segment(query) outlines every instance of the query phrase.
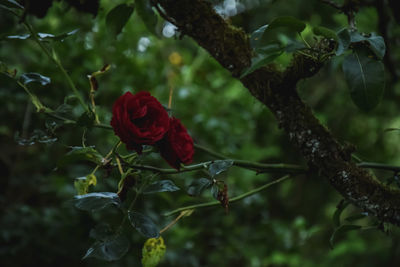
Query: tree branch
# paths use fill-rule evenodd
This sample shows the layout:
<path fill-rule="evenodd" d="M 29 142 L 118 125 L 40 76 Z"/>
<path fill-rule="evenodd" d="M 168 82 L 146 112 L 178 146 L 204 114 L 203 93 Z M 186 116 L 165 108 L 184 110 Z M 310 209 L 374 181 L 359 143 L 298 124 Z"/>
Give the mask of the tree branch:
<path fill-rule="evenodd" d="M 301 174 L 307 172 L 307 168 L 298 165 L 286 164 L 284 163 L 270 164 L 253 162 L 242 160 L 231 160 L 234 166 L 240 167 L 248 169 L 255 171 L 259 173 L 278 173 Z M 174 169 L 170 168 L 159 168 L 152 166 L 148 165 L 134 164 L 129 164 L 130 167 L 140 170 L 146 170 L 158 173 L 167 174 L 175 174 L 180 173 L 200 170 L 207 169 L 210 164 L 214 163 L 214 161 L 208 161 L 197 164 L 189 165 L 183 167 L 179 170 Z"/>
<path fill-rule="evenodd" d="M 316 118 L 309 107 L 303 103 L 296 91 L 296 84 L 301 79 L 313 76 L 322 67 L 322 63 L 300 55 L 295 55 L 291 65 L 283 72 L 278 71 L 272 66 L 263 67 L 245 77 L 240 80 L 251 94 L 268 107 L 276 117 L 279 127 L 283 128 L 291 141 L 300 151 L 311 166 L 315 167 L 318 172 L 328 180 L 331 185 L 347 199 L 360 208 L 376 216 L 382 221 L 400 225 L 400 191 L 392 189 L 375 180 L 368 172 L 356 166 L 351 160 L 351 149 L 341 145 L 323 125 Z M 194 39 L 198 44 L 204 48 L 225 68 L 231 72 L 234 77 L 239 77 L 245 67 L 250 65 L 252 52 L 247 35 L 241 30 L 230 25 L 215 12 L 211 3 L 203 0 L 157 0 L 167 15 L 175 20 L 180 31 Z"/>

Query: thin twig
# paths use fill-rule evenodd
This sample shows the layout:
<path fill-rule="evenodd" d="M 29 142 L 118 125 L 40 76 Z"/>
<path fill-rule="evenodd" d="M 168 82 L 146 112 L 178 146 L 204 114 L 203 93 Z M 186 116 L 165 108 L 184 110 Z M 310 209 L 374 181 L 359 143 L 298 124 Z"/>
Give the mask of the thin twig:
<path fill-rule="evenodd" d="M 23 20 L 23 23 L 27 29 L 30 33 L 32 38 L 36 42 L 51 61 L 56 64 L 61 71 L 67 81 L 67 82 L 83 108 L 87 111 L 88 111 L 88 107 L 85 103 L 80 93 L 73 82 L 71 78 L 62 65 L 60 61 L 52 56 L 48 50 L 39 39 L 38 40 L 37 34 L 33 27 L 27 22 Z"/>
<path fill-rule="evenodd" d="M 174 225 L 183 217 L 187 215 L 187 212 L 181 212 L 177 218 L 176 218 L 172 221 L 166 226 L 161 230 L 158 232 L 161 234 L 170 228 Z"/>
<path fill-rule="evenodd" d="M 304 173 L 308 170 L 306 168 L 298 165 L 285 164 L 281 163 L 275 164 L 267 164 L 241 160 L 231 160 L 234 166 L 240 167 L 252 170 L 259 173 L 262 172 L 280 173 L 284 173 L 299 174 Z M 201 162 L 202 163 L 185 166 L 182 169 L 178 170 L 170 168 L 159 168 L 147 165 L 133 164 L 129 164 L 129 166 L 136 169 L 145 170 L 151 171 L 163 174 L 174 174 L 193 171 L 207 169 L 210 164 L 214 163 L 214 161 Z"/>
<path fill-rule="evenodd" d="M 255 194 L 263 190 L 264 190 L 273 185 L 281 182 L 291 177 L 290 175 L 286 175 L 278 179 L 263 185 L 259 187 L 247 192 L 235 197 L 230 199 L 229 202 L 230 204 L 238 201 Z M 165 213 L 164 216 L 170 216 L 179 212 L 181 212 L 187 210 L 203 208 L 222 205 L 219 201 L 212 201 L 210 202 L 202 203 L 179 208 L 169 212 Z"/>

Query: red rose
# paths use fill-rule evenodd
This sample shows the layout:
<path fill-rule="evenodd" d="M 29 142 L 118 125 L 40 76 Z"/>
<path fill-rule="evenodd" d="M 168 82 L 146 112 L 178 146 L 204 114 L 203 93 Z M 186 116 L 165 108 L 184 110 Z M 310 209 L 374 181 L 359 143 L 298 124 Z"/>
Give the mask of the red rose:
<path fill-rule="evenodd" d="M 160 151 L 161 156 L 174 168 L 179 169 L 181 163 L 187 164 L 191 162 L 194 154 L 193 141 L 191 137 L 187 132 L 186 128 L 183 126 L 179 120 L 175 118 L 170 118 L 170 128 L 163 139 L 158 144 Z"/>
<path fill-rule="evenodd" d="M 116 100 L 113 106 L 111 125 L 113 128 L 116 135 L 120 137 L 121 141 L 126 144 L 127 148 L 136 150 L 140 154 L 142 150 L 142 145 L 152 145 L 161 140 L 169 128 L 169 117 L 166 111 L 157 99 L 153 97 L 147 92 L 140 92 L 134 95 L 129 92 L 127 92 Z"/>

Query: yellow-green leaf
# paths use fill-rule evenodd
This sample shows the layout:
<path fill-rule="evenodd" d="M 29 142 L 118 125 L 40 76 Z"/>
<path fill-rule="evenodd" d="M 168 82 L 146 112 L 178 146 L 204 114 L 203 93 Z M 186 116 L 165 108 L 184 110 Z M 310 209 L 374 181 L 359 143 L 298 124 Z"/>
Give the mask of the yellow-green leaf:
<path fill-rule="evenodd" d="M 142 250 L 142 261 L 143 267 L 153 267 L 157 266 L 159 262 L 160 262 L 166 251 L 166 247 L 163 239 L 161 236 L 158 238 L 149 238 L 145 243 Z"/>
<path fill-rule="evenodd" d="M 89 174 L 89 175 L 82 177 L 76 178 L 74 182 L 74 186 L 77 191 L 78 195 L 83 195 L 88 193 L 88 190 L 89 186 L 93 185 L 94 187 L 97 183 L 97 180 L 95 175 L 93 174 Z"/>

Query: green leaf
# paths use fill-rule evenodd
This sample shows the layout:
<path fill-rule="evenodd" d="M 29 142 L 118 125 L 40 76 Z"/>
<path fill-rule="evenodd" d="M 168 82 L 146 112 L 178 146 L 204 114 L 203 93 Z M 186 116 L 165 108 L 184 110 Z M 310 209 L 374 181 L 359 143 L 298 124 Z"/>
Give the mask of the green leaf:
<path fill-rule="evenodd" d="M 93 211 L 102 209 L 111 204 L 118 206 L 120 206 L 120 200 L 117 194 L 112 192 L 96 192 L 94 193 L 89 193 L 84 195 L 80 195 L 74 196 L 74 200 L 73 201 L 76 208 L 87 211 Z"/>
<path fill-rule="evenodd" d="M 388 128 L 384 129 L 384 132 L 396 131 L 400 131 L 400 128 Z"/>
<path fill-rule="evenodd" d="M 72 113 L 73 107 L 71 105 L 63 103 L 64 104 L 62 104 L 55 109 L 54 112 L 55 114 L 63 116 L 64 115 L 68 115 Z"/>
<path fill-rule="evenodd" d="M 333 217 L 332 219 L 335 227 L 339 227 L 341 223 L 340 218 L 341 214 L 344 210 L 350 203 L 346 200 L 344 199 L 342 200 L 341 200 L 337 206 L 337 207 L 333 215 Z"/>
<path fill-rule="evenodd" d="M 350 216 L 344 219 L 348 222 L 351 222 L 362 219 L 366 217 L 367 217 L 367 215 L 362 213 L 361 214 L 357 214 Z"/>
<path fill-rule="evenodd" d="M 344 53 L 348 48 L 350 44 L 351 39 L 349 31 L 345 28 L 336 33 L 338 38 L 338 46 L 336 51 L 336 55 L 340 55 Z"/>
<path fill-rule="evenodd" d="M 208 170 L 212 178 L 219 174 L 223 172 L 228 170 L 233 164 L 233 160 L 217 160 L 215 161 L 209 165 Z"/>
<path fill-rule="evenodd" d="M 0 73 L 8 73 L 8 67 L 4 62 L 0 61 Z"/>
<path fill-rule="evenodd" d="M 61 167 L 66 165 L 72 162 L 84 160 L 89 161 L 95 163 L 99 165 L 103 164 L 104 160 L 101 154 L 96 150 L 92 147 L 72 147 L 72 150 L 67 153 L 64 157 L 59 160 L 58 165 Z"/>
<path fill-rule="evenodd" d="M 267 45 L 256 48 L 255 52 L 260 55 L 264 55 L 267 56 L 273 54 L 280 53 L 284 50 L 283 49 L 281 45 L 276 43 L 272 43 L 274 44 L 267 44 Z"/>
<path fill-rule="evenodd" d="M 150 218 L 140 213 L 132 211 L 128 211 L 128 217 L 132 225 L 137 231 L 143 235 L 148 238 L 155 238 L 159 237 L 159 231 L 157 227 Z"/>
<path fill-rule="evenodd" d="M 241 73 L 240 79 L 250 74 L 256 70 L 272 62 L 273 61 L 283 53 L 281 51 L 280 53 L 276 53 L 268 55 L 260 55 L 254 58 L 252 58 L 251 66 L 247 68 L 244 69 L 242 75 Z"/>
<path fill-rule="evenodd" d="M 43 143 L 52 143 L 58 140 L 57 139 L 57 138 L 39 129 L 35 129 L 31 135 L 27 138 L 23 138 L 19 136 L 19 132 L 16 132 L 14 136 L 14 140 L 20 145 L 27 146 L 35 144 L 36 142 Z"/>
<path fill-rule="evenodd" d="M 68 37 L 75 34 L 79 31 L 79 29 L 75 29 L 75 30 L 57 35 L 55 35 L 48 33 L 38 33 L 37 36 L 40 41 L 62 41 Z M 30 38 L 32 36 L 29 34 L 24 34 L 20 35 L 13 35 L 5 37 L 8 39 L 16 39 L 25 40 Z"/>
<path fill-rule="evenodd" d="M 51 39 L 55 37 L 55 35 L 47 33 L 38 33 L 38 35 L 37 33 L 38 37 L 40 40 Z"/>
<path fill-rule="evenodd" d="M 157 181 L 151 184 L 146 187 L 143 193 L 146 194 L 156 193 L 161 192 L 173 192 L 179 190 L 181 190 L 170 180 L 160 180 L 162 181 Z"/>
<path fill-rule="evenodd" d="M 3 5 L 10 8 L 24 9 L 24 6 L 23 6 L 16 1 L 12 0 L 3 0 L 2 2 L 1 0 L 1 5 Z"/>
<path fill-rule="evenodd" d="M 157 17 L 150 4 L 150 0 L 135 0 L 135 6 L 137 10 L 137 13 L 144 23 L 147 29 L 152 33 L 157 36 L 156 32 L 157 18 Z"/>
<path fill-rule="evenodd" d="M 37 73 L 25 73 L 21 75 L 20 80 L 24 85 L 34 82 L 38 82 L 43 86 L 50 84 L 51 80 L 50 78 Z"/>
<path fill-rule="evenodd" d="M 88 250 L 85 255 L 82 259 L 86 259 L 87 258 L 92 257 L 103 260 L 109 261 L 113 261 L 118 260 L 124 256 L 128 252 L 130 245 L 128 238 L 121 234 L 114 234 L 116 235 L 109 236 L 101 240 L 96 241 Z"/>
<path fill-rule="evenodd" d="M 268 30 L 276 28 L 283 27 L 289 28 L 294 31 L 299 33 L 303 31 L 305 29 L 306 25 L 305 23 L 298 19 L 290 16 L 284 16 L 276 18 L 269 24 L 268 29 Z"/>
<path fill-rule="evenodd" d="M 340 227 L 336 228 L 330 238 L 330 245 L 333 250 L 335 240 L 336 240 L 338 236 L 350 231 L 358 230 L 363 227 L 362 226 L 356 225 L 341 225 Z"/>
<path fill-rule="evenodd" d="M 94 227 L 94 228 L 90 230 L 89 236 L 94 239 L 97 240 L 105 240 L 109 237 L 113 235 L 114 233 L 112 229 L 109 224 L 102 222 Z"/>
<path fill-rule="evenodd" d="M 250 43 L 253 48 L 255 48 L 263 44 L 269 43 L 273 43 L 278 41 L 278 35 L 282 33 L 282 28 L 288 33 L 300 33 L 305 29 L 306 25 L 305 23 L 293 17 L 289 16 L 284 16 L 273 19 L 269 25 L 264 25 L 252 33 L 250 39 Z"/>
<path fill-rule="evenodd" d="M 199 196 L 205 189 L 209 188 L 212 184 L 211 180 L 206 178 L 201 178 L 193 181 L 189 186 L 187 190 L 187 193 L 191 196 Z"/>
<path fill-rule="evenodd" d="M 14 137 L 15 141 L 20 145 L 32 145 L 36 143 L 36 142 L 43 143 L 53 143 L 58 140 L 57 139 L 57 138 L 50 134 L 43 131 L 39 129 L 35 129 L 31 135 L 30 134 L 29 138 L 24 138 L 20 137 L 18 132 L 17 131 Z"/>
<path fill-rule="evenodd" d="M 371 36 L 366 36 L 362 35 L 358 32 L 351 32 L 351 43 L 367 42 L 369 47 L 379 59 L 383 59 L 386 49 L 385 43 L 383 38 L 374 34 L 369 35 Z"/>
<path fill-rule="evenodd" d="M 383 93 L 385 84 L 384 69 L 383 63 L 372 58 L 365 50 L 355 49 L 354 52 L 346 57 L 343 63 L 343 71 L 347 82 L 349 86 L 350 93 L 353 101 L 359 108 L 365 111 L 369 111 L 376 107 L 381 100 Z"/>
<path fill-rule="evenodd" d="M 90 108 L 89 110 L 84 112 L 78 119 L 76 122 L 76 124 L 82 127 L 87 127 L 89 128 L 93 126 L 95 119 L 96 115 L 94 113 Z"/>
<path fill-rule="evenodd" d="M 83 177 L 79 177 L 75 179 L 74 184 L 74 186 L 78 193 L 78 195 L 83 195 L 88 193 L 88 190 L 89 186 L 94 185 L 94 187 L 97 183 L 97 180 L 95 175 L 94 174 L 90 174 L 88 175 Z"/>
<path fill-rule="evenodd" d="M 131 16 L 134 10 L 134 6 L 129 4 L 120 4 L 115 7 L 107 14 L 106 19 L 106 25 L 109 31 L 113 33 L 116 36 L 121 32 L 123 28 L 126 24 Z"/>
<path fill-rule="evenodd" d="M 211 188 L 211 193 L 213 197 L 217 200 L 218 200 L 218 194 L 220 189 L 218 185 L 219 184 L 213 184 Z"/>
<path fill-rule="evenodd" d="M 78 29 L 74 29 L 74 30 L 57 35 L 55 35 L 47 33 L 38 33 L 38 36 L 39 40 L 44 41 L 50 40 L 53 41 L 62 41 L 68 37 L 75 34 L 80 30 Z"/>
<path fill-rule="evenodd" d="M 305 47 L 304 43 L 294 40 L 290 40 L 286 45 L 284 49 L 286 51 L 284 52 L 289 52 L 289 53 L 304 49 L 306 46 Z"/>
<path fill-rule="evenodd" d="M 322 26 L 318 26 L 313 28 L 313 32 L 315 35 L 322 36 L 328 39 L 332 39 L 336 41 L 336 42 L 338 41 L 338 37 L 334 31 Z"/>
<path fill-rule="evenodd" d="M 15 35 L 7 36 L 8 39 L 16 39 L 25 40 L 29 38 L 30 38 L 31 35 L 29 34 L 25 34 L 21 35 Z"/>
<path fill-rule="evenodd" d="M 8 68 L 8 67 L 5 63 L 0 61 L 0 73 L 2 73 L 13 79 L 15 79 L 16 73 L 17 73 L 16 69 L 13 70 Z"/>
<path fill-rule="evenodd" d="M 163 257 L 166 251 L 166 247 L 163 239 L 161 236 L 158 238 L 151 238 L 147 240 L 146 241 L 142 249 L 142 263 L 143 267 L 156 267 Z"/>
<path fill-rule="evenodd" d="M 268 26 L 268 24 L 262 26 L 252 33 L 250 37 L 250 43 L 251 47 L 256 48 L 261 40 L 264 33 L 264 32 Z"/>

